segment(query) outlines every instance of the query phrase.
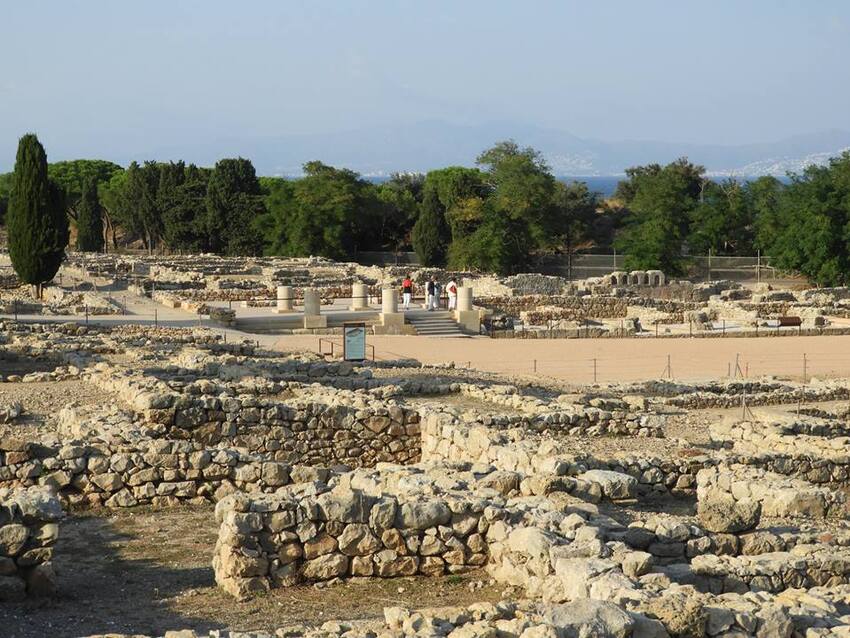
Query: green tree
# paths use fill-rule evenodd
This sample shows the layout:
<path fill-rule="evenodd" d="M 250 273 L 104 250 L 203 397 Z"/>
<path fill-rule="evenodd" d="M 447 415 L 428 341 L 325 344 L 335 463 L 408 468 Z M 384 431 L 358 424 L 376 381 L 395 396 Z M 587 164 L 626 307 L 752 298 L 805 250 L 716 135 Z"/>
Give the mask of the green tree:
<path fill-rule="evenodd" d="M 254 167 L 250 161 L 241 157 L 233 159 L 223 159 L 217 162 L 212 172 L 207 186 L 205 228 L 206 249 L 213 252 L 231 255 L 254 255 L 262 253 L 263 239 L 259 231 L 259 225 L 265 211 L 260 186 Z"/>
<path fill-rule="evenodd" d="M 473 268 L 504 273 L 512 272 L 530 263 L 534 254 L 550 245 L 555 227 L 553 209 L 556 182 L 540 153 L 531 148 L 522 148 L 512 141 L 504 141 L 483 152 L 476 161 L 484 168 L 482 188 L 475 195 L 454 202 L 446 214 L 452 229 L 452 243 L 449 249 L 449 266 L 457 268 Z"/>
<path fill-rule="evenodd" d="M 114 163 L 103 160 L 90 160 L 80 159 L 52 163 L 48 164 L 48 177 L 61 186 L 64 192 L 70 215 L 74 218 L 77 213 L 77 208 L 87 184 L 92 181 L 98 186 L 109 181 L 114 175 L 123 171 L 122 167 Z"/>
<path fill-rule="evenodd" d="M 390 250 L 401 250 L 412 245 L 411 231 L 417 219 L 423 196 L 425 178 L 424 174 L 393 174 L 392 178 L 377 188 L 377 198 L 381 208 L 376 236 L 381 247 Z"/>
<path fill-rule="evenodd" d="M 314 160 L 304 165 L 304 177 L 294 182 L 291 205 L 288 212 L 287 255 L 320 255 L 336 259 L 352 259 L 358 250 L 375 246 L 374 234 L 379 222 L 381 206 L 373 186 L 360 178 L 358 174 L 347 169 L 339 169 Z"/>
<path fill-rule="evenodd" d="M 100 202 L 98 196 L 97 185 L 95 179 L 90 179 L 83 187 L 81 197 L 77 207 L 77 215 L 76 226 L 77 230 L 76 247 L 78 251 L 97 252 L 102 252 L 104 244 L 103 225 Z"/>
<path fill-rule="evenodd" d="M 435 187 L 426 187 L 423 200 L 419 214 L 412 231 L 412 243 L 421 264 L 425 266 L 440 266 L 445 264 L 447 253 L 447 246 L 448 229 L 446 225 L 445 213 Z"/>
<path fill-rule="evenodd" d="M 720 183 L 711 181 L 706 183 L 700 196 L 700 200 L 690 214 L 690 233 L 688 237 L 688 243 L 691 253 L 705 254 L 710 251 L 717 255 L 750 255 L 753 251 L 754 219 L 754 211 L 751 206 L 746 187 L 735 179 L 728 179 Z"/>
<path fill-rule="evenodd" d="M 746 194 L 748 205 L 752 212 L 754 223 L 754 244 L 756 248 L 767 251 L 775 244 L 780 227 L 778 215 L 785 188 L 782 182 L 773 176 L 763 176 L 746 184 Z"/>
<path fill-rule="evenodd" d="M 157 189 L 157 207 L 162 215 L 163 240 L 172 251 L 199 252 L 205 243 L 204 228 L 206 209 L 206 194 L 209 171 L 191 164 L 187 167 L 183 161 L 159 165 L 159 181 Z"/>
<path fill-rule="evenodd" d="M 550 233 L 544 244 L 553 251 L 566 254 L 571 265 L 572 256 L 582 242 L 589 239 L 591 230 L 594 224 L 598 204 L 596 195 L 588 189 L 587 184 L 583 182 L 574 182 L 567 184 L 560 182 L 556 182 L 553 195 L 552 216 L 550 223 Z"/>
<path fill-rule="evenodd" d="M 48 178 L 46 152 L 34 134 L 27 134 L 20 139 L 17 152 L 7 223 L 9 238 L 9 251 L 13 267 L 21 280 L 33 287 L 34 295 L 40 299 L 44 284 L 52 280 L 61 264 L 68 241 L 69 231 L 62 189 Z"/>
<path fill-rule="evenodd" d="M 8 205 L 13 179 L 13 173 L 6 173 L 4 174 L 0 174 L 0 225 L 5 224 L 5 216 L 8 209 Z"/>
<path fill-rule="evenodd" d="M 264 199 L 265 213 L 258 222 L 258 228 L 264 240 L 264 255 L 289 255 L 289 231 L 294 209 L 294 181 L 276 177 L 260 177 L 259 180 Z"/>
<path fill-rule="evenodd" d="M 850 283 L 850 152 L 845 152 L 840 157 L 830 160 L 829 166 L 810 166 L 801 174 L 792 176 L 791 183 L 783 190 L 775 216 L 776 228 L 767 246 L 778 267 L 798 271 L 818 285 L 842 285 Z"/>
<path fill-rule="evenodd" d="M 627 206 L 629 213 L 625 228 L 615 242 L 619 251 L 626 254 L 625 269 L 660 269 L 669 274 L 679 274 L 684 271 L 683 244 L 689 233 L 692 211 L 696 208 L 705 185 L 704 168 L 690 163 L 685 157 L 663 167 L 652 165 L 627 169 L 627 183 L 617 186 L 618 198 Z"/>

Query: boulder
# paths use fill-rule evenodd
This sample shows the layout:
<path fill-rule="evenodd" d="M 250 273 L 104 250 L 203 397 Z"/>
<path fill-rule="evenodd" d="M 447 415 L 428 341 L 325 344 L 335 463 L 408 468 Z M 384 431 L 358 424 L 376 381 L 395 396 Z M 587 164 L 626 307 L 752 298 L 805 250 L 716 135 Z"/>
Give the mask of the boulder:
<path fill-rule="evenodd" d="M 631 635 L 635 622 L 631 615 L 613 603 L 587 599 L 582 599 L 573 602 L 554 606 L 546 610 L 544 614 L 545 620 L 555 627 L 559 638 L 626 638 Z"/>
<path fill-rule="evenodd" d="M 712 488 L 700 494 L 697 512 L 701 522 L 706 529 L 713 532 L 730 533 L 736 533 L 746 531 L 756 527 L 760 519 L 761 506 L 759 502 L 748 498 L 737 500 L 729 493 L 716 488 Z"/>
<path fill-rule="evenodd" d="M 599 484 L 602 490 L 603 495 L 611 500 L 616 500 L 631 499 L 635 497 L 638 483 L 637 479 L 627 474 L 606 470 L 590 470 L 578 476 L 578 478 Z"/>

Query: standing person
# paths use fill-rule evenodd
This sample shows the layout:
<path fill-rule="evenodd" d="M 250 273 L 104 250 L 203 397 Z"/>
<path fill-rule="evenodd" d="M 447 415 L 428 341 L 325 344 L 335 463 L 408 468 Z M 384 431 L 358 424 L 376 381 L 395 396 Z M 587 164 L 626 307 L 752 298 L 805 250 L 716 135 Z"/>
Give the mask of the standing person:
<path fill-rule="evenodd" d="M 433 306 L 434 310 L 439 310 L 440 306 L 440 301 L 442 290 L 441 284 L 437 281 L 435 281 L 435 292 L 433 302 Z"/>
<path fill-rule="evenodd" d="M 410 274 L 408 274 L 403 281 L 402 284 L 403 310 L 409 310 L 413 291 L 413 285 Z"/>
<path fill-rule="evenodd" d="M 446 287 L 448 298 L 448 310 L 455 310 L 457 305 L 457 284 L 452 277 Z"/>
<path fill-rule="evenodd" d="M 430 281 L 427 282 L 426 289 L 426 307 L 427 311 L 433 311 L 433 302 L 435 293 L 436 285 L 436 277 L 432 277 Z"/>

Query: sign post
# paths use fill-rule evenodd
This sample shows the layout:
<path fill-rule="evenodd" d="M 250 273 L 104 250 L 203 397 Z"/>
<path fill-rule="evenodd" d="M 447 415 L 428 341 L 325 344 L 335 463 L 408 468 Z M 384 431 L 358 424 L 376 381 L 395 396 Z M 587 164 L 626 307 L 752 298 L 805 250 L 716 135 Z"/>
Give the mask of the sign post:
<path fill-rule="evenodd" d="M 343 327 L 343 359 L 347 361 L 364 361 L 366 358 L 366 323 L 345 323 Z"/>

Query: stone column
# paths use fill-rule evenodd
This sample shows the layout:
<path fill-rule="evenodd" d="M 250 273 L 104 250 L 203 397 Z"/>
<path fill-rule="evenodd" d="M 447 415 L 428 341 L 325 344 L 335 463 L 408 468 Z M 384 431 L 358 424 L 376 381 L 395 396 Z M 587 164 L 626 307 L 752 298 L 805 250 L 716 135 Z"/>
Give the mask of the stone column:
<path fill-rule="evenodd" d="M 405 322 L 404 314 L 398 312 L 398 306 L 397 289 L 390 287 L 386 287 L 381 290 L 382 306 L 381 304 L 380 326 L 376 326 L 376 334 L 403 334 Z"/>
<path fill-rule="evenodd" d="M 398 312 L 398 302 L 396 290 L 393 288 L 382 288 L 382 314 L 390 314 Z"/>
<path fill-rule="evenodd" d="M 293 294 L 291 286 L 277 286 L 276 295 L 277 300 L 276 305 L 276 313 L 287 313 L 293 311 L 293 300 L 292 298 Z"/>
<path fill-rule="evenodd" d="M 464 331 L 474 334 L 480 334 L 480 313 L 473 308 L 473 289 L 468 286 L 462 286 L 458 288 L 457 305 L 457 309 L 454 314 L 457 322 Z"/>
<path fill-rule="evenodd" d="M 472 302 L 473 296 L 473 288 L 466 286 L 462 286 L 458 288 L 457 297 L 457 311 L 471 311 L 473 308 Z"/>
<path fill-rule="evenodd" d="M 312 289 L 304 289 L 304 328 L 323 328 L 327 327 L 327 317 L 321 315 L 321 300 L 319 291 Z"/>
<path fill-rule="evenodd" d="M 368 309 L 368 288 L 366 284 L 360 283 L 352 283 L 352 299 L 351 310 L 355 311 Z"/>

